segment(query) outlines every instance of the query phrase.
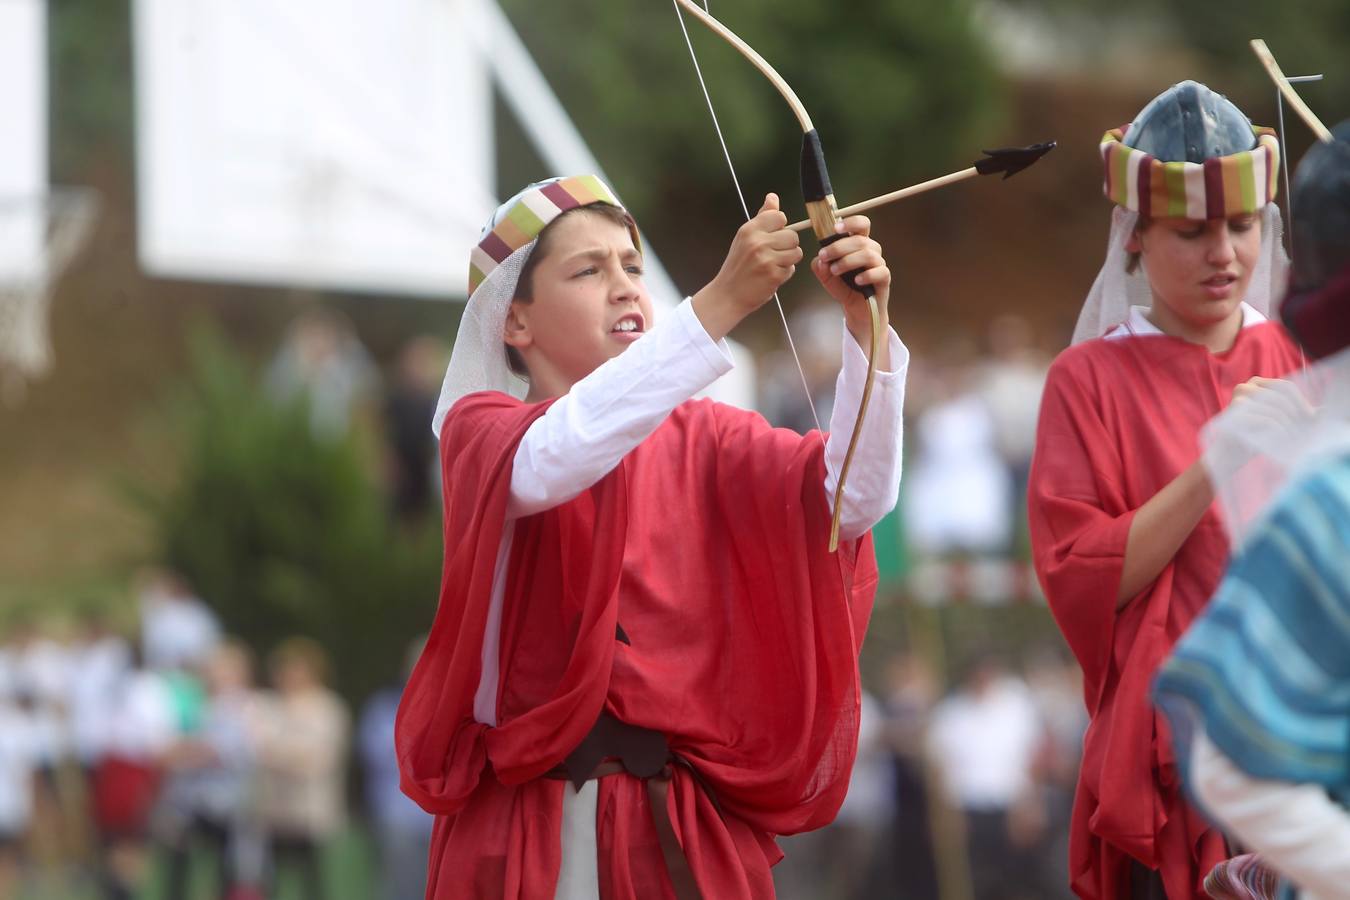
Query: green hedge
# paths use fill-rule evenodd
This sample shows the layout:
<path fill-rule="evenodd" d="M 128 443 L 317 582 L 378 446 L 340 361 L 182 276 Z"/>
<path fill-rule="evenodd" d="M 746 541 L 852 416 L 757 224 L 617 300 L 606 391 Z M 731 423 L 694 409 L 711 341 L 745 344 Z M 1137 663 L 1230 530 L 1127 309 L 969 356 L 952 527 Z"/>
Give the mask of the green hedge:
<path fill-rule="evenodd" d="M 161 561 L 183 573 L 221 616 L 227 629 L 264 652 L 286 637 L 301 634 L 318 639 L 333 656 L 338 687 L 353 701 L 397 675 L 406 645 L 431 624 L 438 588 L 441 553 L 439 517 L 412 531 L 391 521 L 382 487 L 376 477 L 375 435 L 368 425 L 336 440 L 311 432 L 306 398 L 281 403 L 269 397 L 255 369 L 212 332 L 201 332 L 193 340 L 193 377 L 172 396 L 165 418 L 170 439 L 179 445 L 179 467 L 168 488 L 149 493 L 146 508 L 153 519 Z"/>

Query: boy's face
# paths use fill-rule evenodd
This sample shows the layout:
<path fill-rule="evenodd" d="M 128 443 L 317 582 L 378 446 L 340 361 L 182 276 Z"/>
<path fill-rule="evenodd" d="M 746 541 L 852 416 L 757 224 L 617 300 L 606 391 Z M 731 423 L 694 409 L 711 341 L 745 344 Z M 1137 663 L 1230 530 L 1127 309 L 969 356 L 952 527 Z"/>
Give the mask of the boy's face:
<path fill-rule="evenodd" d="M 642 280 L 642 257 L 635 248 L 628 229 L 603 217 L 583 210 L 560 219 L 550 232 L 545 256 L 536 263 L 532 280 L 533 300 L 512 302 L 503 339 L 520 352 L 530 373 L 531 400 L 561 395 L 605 361 L 620 354 L 653 325 L 653 307 Z"/>
<path fill-rule="evenodd" d="M 1234 315 L 1244 298 L 1260 252 L 1261 230 L 1259 216 L 1247 214 L 1224 219 L 1196 220 L 1180 218 L 1157 218 L 1136 232 L 1126 244 L 1127 251 L 1140 252 L 1154 298 L 1166 308 L 1156 311 L 1191 328 L 1203 328 L 1224 322 Z"/>

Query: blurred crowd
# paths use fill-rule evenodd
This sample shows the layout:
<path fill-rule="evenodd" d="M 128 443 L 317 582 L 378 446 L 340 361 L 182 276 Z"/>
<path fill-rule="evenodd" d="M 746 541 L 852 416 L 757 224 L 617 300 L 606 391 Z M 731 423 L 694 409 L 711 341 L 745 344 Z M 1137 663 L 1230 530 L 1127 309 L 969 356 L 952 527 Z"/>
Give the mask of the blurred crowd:
<path fill-rule="evenodd" d="M 1057 647 L 1046 646 L 1015 667 L 987 648 L 971 652 L 944 696 L 935 666 L 919 655 L 897 654 L 886 661 L 882 683 L 863 695 L 858 755 L 848 793 L 836 822 L 820 831 L 781 840 L 787 858 L 773 871 L 782 900 L 855 900 L 884 897 L 904 900 L 1071 900 L 1067 885 L 1067 833 L 1085 718 L 1078 667 Z"/>
<path fill-rule="evenodd" d="M 981 340 L 957 332 L 931 344 L 906 333 L 911 354 L 905 409 L 906 447 L 899 516 L 908 554 L 921 559 L 1027 558 L 1025 496 L 1035 437 L 1040 397 L 1051 359 L 1030 322 L 1017 314 L 1003 314 L 991 320 Z M 800 309 L 789 321 L 810 392 L 811 405 L 791 355 L 784 352 L 766 360 L 762 408 L 770 422 L 802 431 L 829 425 L 830 403 L 840 362 L 842 326 L 835 308 L 821 304 Z"/>
<path fill-rule="evenodd" d="M 296 885 L 291 895 L 313 900 L 331 895 L 323 865 L 324 849 L 347 827 L 349 756 L 361 761 L 364 817 L 377 851 L 381 898 L 421 898 L 431 819 L 400 793 L 393 747 L 393 720 L 399 693 L 397 683 L 368 699 L 354 730 L 347 704 L 329 687 L 330 661 L 318 644 L 301 636 L 283 641 L 269 651 L 260 681 L 253 650 L 222 632 L 216 614 L 173 572 L 147 571 L 138 580 L 139 628 L 133 640 L 113 631 L 95 614 L 61 631 L 17 621 L 0 642 L 0 898 L 100 896 L 115 900 L 140 896 L 152 879 L 165 899 L 186 898 L 203 859 L 209 859 L 213 896 L 241 900 L 274 896 L 282 878 Z"/>

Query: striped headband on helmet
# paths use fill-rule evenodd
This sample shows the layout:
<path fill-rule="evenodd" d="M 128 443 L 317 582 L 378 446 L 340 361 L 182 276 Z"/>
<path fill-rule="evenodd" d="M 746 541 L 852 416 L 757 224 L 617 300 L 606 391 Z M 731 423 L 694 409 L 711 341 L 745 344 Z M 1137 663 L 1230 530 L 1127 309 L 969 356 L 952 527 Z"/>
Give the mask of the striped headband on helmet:
<path fill-rule="evenodd" d="M 469 293 L 473 292 L 499 264 L 514 252 L 537 238 L 541 231 L 558 216 L 571 209 L 599 202 L 622 208 L 614 193 L 595 175 L 584 175 L 554 179 L 530 186 L 498 210 L 488 228 L 470 254 Z M 634 245 L 641 250 L 638 234 L 633 230 Z"/>
<path fill-rule="evenodd" d="M 1123 143 L 1127 126 L 1106 132 L 1100 146 L 1105 168 L 1104 194 L 1114 203 L 1144 216 L 1202 220 L 1254 213 L 1275 200 L 1279 159 L 1279 144 L 1275 131 L 1267 127 L 1252 128 L 1257 144 L 1253 149 L 1207 159 L 1202 162 L 1165 162 Z"/>

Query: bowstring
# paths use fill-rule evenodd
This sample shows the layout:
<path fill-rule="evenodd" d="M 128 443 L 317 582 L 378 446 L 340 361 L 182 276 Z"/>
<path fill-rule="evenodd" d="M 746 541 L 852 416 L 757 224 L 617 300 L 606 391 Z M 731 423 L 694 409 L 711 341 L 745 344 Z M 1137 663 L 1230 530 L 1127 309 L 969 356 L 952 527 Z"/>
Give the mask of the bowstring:
<path fill-rule="evenodd" d="M 732 180 L 746 221 L 752 218 L 745 196 L 707 86 L 685 20 L 676 0 L 672 0 L 686 45 Z M 824 444 L 824 431 L 817 413 L 809 385 L 777 290 L 772 296 L 781 320 L 788 345 L 801 380 L 810 413 L 818 435 Z M 708 0 L 702 0 L 702 7 L 711 15 Z"/>

